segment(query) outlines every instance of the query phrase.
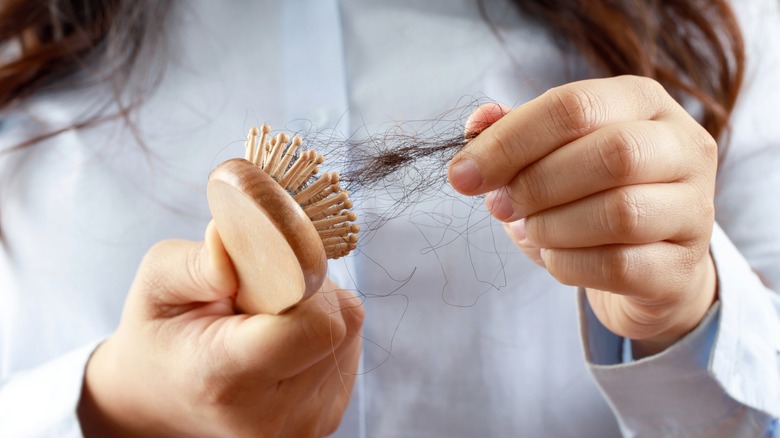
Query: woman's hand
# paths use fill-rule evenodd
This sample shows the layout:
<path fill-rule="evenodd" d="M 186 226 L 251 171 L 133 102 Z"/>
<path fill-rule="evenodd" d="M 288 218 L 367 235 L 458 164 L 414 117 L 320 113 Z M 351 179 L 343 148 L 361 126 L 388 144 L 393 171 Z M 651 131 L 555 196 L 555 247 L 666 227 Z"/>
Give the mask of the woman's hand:
<path fill-rule="evenodd" d="M 598 319 L 615 334 L 633 339 L 635 357 L 661 352 L 695 327 L 716 298 L 716 274 L 708 249 L 714 218 L 713 200 L 718 153 L 715 141 L 657 82 L 646 78 L 626 76 L 572 83 L 551 90 L 536 99 L 511 111 L 495 104 L 480 107 L 468 122 L 467 131 L 483 131 L 450 163 L 449 176 L 453 188 L 466 195 L 487 194 L 486 203 L 493 216 L 506 223 L 507 230 L 526 254 L 543 266 L 561 283 L 587 288 L 587 296 Z"/>
<path fill-rule="evenodd" d="M 235 315 L 231 300 L 237 286 L 234 270 L 214 227 L 210 225 L 206 234 L 206 244 L 183 241 L 165 241 L 152 248 L 142 262 L 126 303 L 121 323 L 115 334 L 98 348 L 88 364 L 79 415 L 86 436 L 189 436 L 234 437 L 321 436 L 334 432 L 349 401 L 360 352 L 363 311 L 360 300 L 326 280 L 322 291 L 283 315 Z"/>

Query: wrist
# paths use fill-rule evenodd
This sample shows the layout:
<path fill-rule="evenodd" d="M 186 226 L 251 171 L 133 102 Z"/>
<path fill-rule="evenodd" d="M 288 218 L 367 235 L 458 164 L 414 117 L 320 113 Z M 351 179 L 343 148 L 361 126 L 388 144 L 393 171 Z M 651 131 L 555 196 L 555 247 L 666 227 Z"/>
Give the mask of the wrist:
<path fill-rule="evenodd" d="M 114 354 L 113 343 L 111 337 L 96 348 L 88 362 L 85 371 L 81 396 L 76 410 L 84 438 L 109 436 L 119 438 L 145 436 L 150 436 L 142 431 L 150 429 L 145 428 L 142 414 L 130 406 L 130 396 L 116 385 L 116 376 L 124 375 L 117 366 L 118 360 Z"/>
<path fill-rule="evenodd" d="M 117 430 L 112 426 L 112 422 L 107 414 L 104 398 L 98 394 L 102 388 L 96 375 L 98 369 L 104 360 L 103 356 L 107 345 L 110 341 L 110 339 L 100 344 L 93 352 L 89 359 L 85 369 L 82 385 L 82 390 L 77 409 L 77 414 L 83 435 L 87 438 L 111 435 L 117 435 Z"/>

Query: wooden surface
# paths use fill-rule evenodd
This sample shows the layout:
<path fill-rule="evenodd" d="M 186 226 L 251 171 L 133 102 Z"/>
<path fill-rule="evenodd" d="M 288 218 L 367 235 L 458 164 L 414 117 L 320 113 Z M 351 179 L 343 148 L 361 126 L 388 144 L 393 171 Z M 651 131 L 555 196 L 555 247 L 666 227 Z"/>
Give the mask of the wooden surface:
<path fill-rule="evenodd" d="M 276 181 L 251 163 L 243 159 L 233 159 L 220 164 L 209 177 L 208 190 L 208 202 L 219 233 L 235 267 L 239 278 L 239 288 L 236 303 L 238 310 L 247 313 L 281 313 L 315 293 L 320 287 L 325 279 L 327 264 L 324 248 L 316 230 L 301 208 Z"/>

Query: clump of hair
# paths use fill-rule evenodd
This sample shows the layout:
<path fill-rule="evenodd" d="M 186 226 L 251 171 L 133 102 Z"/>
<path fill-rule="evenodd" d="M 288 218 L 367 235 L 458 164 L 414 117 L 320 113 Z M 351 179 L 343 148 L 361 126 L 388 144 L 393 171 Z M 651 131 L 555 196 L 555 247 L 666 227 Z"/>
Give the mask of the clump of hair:
<path fill-rule="evenodd" d="M 480 102 L 476 100 L 466 105 L 460 106 L 432 120 L 400 123 L 378 134 L 367 133 L 363 135 L 354 134 L 347 139 L 333 134 L 304 134 L 304 147 L 320 151 L 332 166 L 340 171 L 340 184 L 352 194 L 353 200 L 374 196 L 390 197 L 390 207 L 378 214 L 364 215 L 363 232 L 372 232 L 387 221 L 395 218 L 426 196 L 437 196 L 443 193 L 447 180 L 447 163 L 487 126 L 470 126 L 469 132 L 465 132 L 464 122 Z"/>

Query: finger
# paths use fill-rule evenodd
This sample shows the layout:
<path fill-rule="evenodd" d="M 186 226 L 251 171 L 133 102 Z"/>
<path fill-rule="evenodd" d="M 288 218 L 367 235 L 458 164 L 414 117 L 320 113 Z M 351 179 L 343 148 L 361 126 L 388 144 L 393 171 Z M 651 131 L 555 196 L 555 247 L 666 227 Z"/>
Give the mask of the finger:
<path fill-rule="evenodd" d="M 539 266 L 544 267 L 544 262 L 541 257 L 541 248 L 529 242 L 525 233 L 525 218 L 512 223 L 502 223 L 507 234 L 513 241 L 523 254 Z"/>
<path fill-rule="evenodd" d="M 635 184 L 669 182 L 683 180 L 693 174 L 703 173 L 705 165 L 711 164 L 710 160 L 699 160 L 693 155 L 688 131 L 678 124 L 653 121 L 642 121 L 612 125 L 567 144 L 522 170 L 507 186 L 507 196 L 499 198 L 494 191 L 486 197 L 486 204 L 497 219 L 510 222 L 552 207 L 565 204 L 611 188 Z"/>
<path fill-rule="evenodd" d="M 362 322 L 362 299 L 345 290 L 338 290 L 333 298 L 328 298 L 328 301 L 339 300 L 338 308 L 333 312 L 350 312 L 342 315 L 345 319 L 346 333 L 343 341 L 340 345 L 332 347 L 329 355 L 319 362 L 295 377 L 296 385 L 304 388 L 304 390 L 321 387 L 326 380 L 330 378 L 331 374 L 337 371 L 354 374 L 357 370 L 357 362 L 352 363 L 350 353 L 355 347 L 356 343 L 360 346 Z M 358 310 L 357 314 L 353 310 Z"/>
<path fill-rule="evenodd" d="M 623 187 L 602 192 L 568 204 L 546 210 L 525 219 L 525 232 L 530 243 L 541 248 L 579 248 L 615 244 L 639 244 L 666 241 L 682 244 L 703 237 L 711 226 L 714 214 L 712 204 L 682 183 L 648 184 Z"/>
<path fill-rule="evenodd" d="M 344 342 L 328 356 L 321 361 L 290 380 L 292 384 L 290 390 L 297 392 L 306 398 L 326 400 L 327 406 L 337 408 L 340 400 L 342 408 L 346 408 L 357 373 L 362 343 L 362 337 L 357 333 L 353 333 L 351 337 Z M 319 414 L 324 410 L 320 409 Z"/>
<path fill-rule="evenodd" d="M 480 106 L 471 114 L 467 120 L 464 131 L 464 136 L 468 139 L 474 137 L 507 114 L 512 109 L 509 107 L 499 103 L 489 103 Z"/>
<path fill-rule="evenodd" d="M 683 247 L 669 242 L 658 242 L 644 245 L 610 245 L 590 248 L 572 249 L 542 249 L 542 256 L 547 270 L 562 284 L 602 290 L 635 297 L 652 298 L 662 294 L 672 297 L 688 289 L 693 270 L 706 252 L 706 248 Z"/>
<path fill-rule="evenodd" d="M 449 180 L 455 189 L 466 196 L 486 193 L 509 183 L 519 171 L 565 144 L 607 125 L 637 120 L 654 120 L 672 111 L 678 106 L 658 83 L 650 79 L 631 76 L 625 76 L 617 78 L 597 79 L 572 83 L 551 90 L 522 106 L 515 109 L 486 129 L 466 146 L 449 164 Z"/>
<path fill-rule="evenodd" d="M 348 299 L 349 291 L 338 290 L 337 308 L 320 293 L 281 315 L 257 315 L 240 317 L 227 332 L 224 338 L 225 360 L 229 362 L 226 366 L 230 369 L 241 370 L 252 375 L 261 374 L 271 379 L 282 380 L 299 374 L 330 355 L 347 339 L 360 329 L 363 319 L 363 308 L 358 299 Z"/>
<path fill-rule="evenodd" d="M 153 313 L 164 311 L 168 308 L 198 302 L 207 302 L 216 301 L 230 296 L 235 293 L 237 286 L 236 274 L 215 227 L 210 222 L 206 232 L 206 243 L 181 240 L 171 240 L 159 242 L 148 251 L 140 265 L 132 287 L 140 296 L 144 297 L 149 311 Z"/>
<path fill-rule="evenodd" d="M 288 391 L 298 393 L 302 403 L 292 408 L 290 414 L 285 420 L 282 436 L 327 436 L 335 432 L 339 425 L 351 398 L 351 392 L 354 385 L 360 354 L 362 337 L 355 336 L 340 346 L 335 357 L 328 357 L 301 375 L 294 377 L 294 386 L 290 387 Z"/>
<path fill-rule="evenodd" d="M 328 380 L 334 380 L 339 382 L 340 392 L 344 392 L 345 379 L 349 376 L 354 376 L 357 371 L 357 362 L 352 362 L 354 355 L 354 349 L 361 344 L 362 339 L 358 333 L 350 333 L 344 341 L 336 348 L 332 348 L 329 354 L 324 357 L 321 361 L 308 368 L 300 374 L 294 376 L 294 386 L 304 391 L 310 391 L 314 388 L 321 388 Z"/>
<path fill-rule="evenodd" d="M 329 435 L 334 433 L 338 428 L 345 412 L 351 400 L 352 392 L 357 375 L 361 349 L 362 345 L 362 338 L 358 335 L 349 343 L 351 344 L 344 352 L 338 367 L 324 383 L 319 391 L 325 399 L 333 401 L 329 403 L 330 409 L 330 414 L 327 422 L 324 424 L 323 435 Z"/>

